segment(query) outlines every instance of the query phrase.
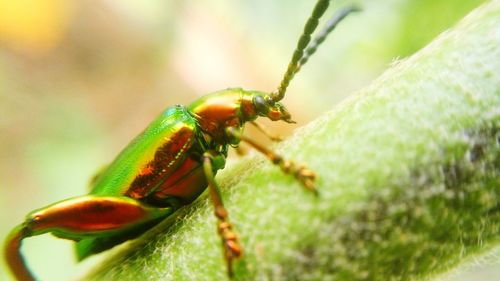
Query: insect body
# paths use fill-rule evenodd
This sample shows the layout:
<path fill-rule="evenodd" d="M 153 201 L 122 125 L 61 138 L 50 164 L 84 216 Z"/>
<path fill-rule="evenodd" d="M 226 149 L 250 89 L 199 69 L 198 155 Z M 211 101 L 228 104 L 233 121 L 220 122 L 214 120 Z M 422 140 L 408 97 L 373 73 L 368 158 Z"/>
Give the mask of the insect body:
<path fill-rule="evenodd" d="M 50 232 L 58 237 L 76 241 L 77 256 L 79 260 L 108 249 L 126 240 L 134 238 L 172 214 L 181 206 L 191 203 L 208 187 L 218 221 L 218 232 L 221 238 L 229 276 L 232 276 L 232 261 L 241 255 L 242 250 L 224 207 L 215 178 L 216 172 L 224 167 L 229 146 L 237 146 L 242 140 L 263 153 L 286 173 L 294 175 L 307 189 L 314 191 L 314 173 L 308 169 L 288 161 L 242 134 L 245 123 L 258 124 L 253 121 L 260 117 L 266 117 L 271 120 L 292 123 L 291 116 L 281 102 L 289 82 L 329 33 L 344 17 L 356 9 L 350 8 L 339 11 L 319 36 L 310 44 L 310 37 L 316 28 L 319 19 L 328 6 L 329 0 L 319 0 L 305 28 L 283 80 L 277 91 L 270 93 L 233 88 L 220 91 L 204 96 L 186 107 L 178 105 L 168 108 L 162 113 L 118 155 L 114 161 L 94 178 L 90 194 L 64 200 L 31 212 L 23 223 L 13 229 L 6 242 L 5 255 L 10 268 L 18 280 L 35 280 L 25 263 L 20 251 L 22 239 Z"/>

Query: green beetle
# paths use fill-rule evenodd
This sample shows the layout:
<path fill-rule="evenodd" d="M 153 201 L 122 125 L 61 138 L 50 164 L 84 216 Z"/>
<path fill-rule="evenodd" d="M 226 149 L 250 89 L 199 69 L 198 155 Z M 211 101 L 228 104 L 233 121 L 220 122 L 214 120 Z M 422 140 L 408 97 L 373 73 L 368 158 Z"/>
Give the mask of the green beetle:
<path fill-rule="evenodd" d="M 329 0 L 319 0 L 306 24 L 290 63 L 278 90 L 271 93 L 232 88 L 208 94 L 187 106 L 176 105 L 168 108 L 162 113 L 117 156 L 115 160 L 92 180 L 92 189 L 90 194 L 64 200 L 31 212 L 23 223 L 13 229 L 7 238 L 4 252 L 8 265 L 18 280 L 36 280 L 28 269 L 20 251 L 23 238 L 49 233 L 62 238 L 76 241 L 77 256 L 79 260 L 108 249 L 124 241 L 135 238 L 173 213 L 180 207 L 191 203 L 208 187 L 218 221 L 218 232 L 222 241 L 228 274 L 232 276 L 232 261 L 241 255 L 242 250 L 228 217 L 228 213 L 224 206 L 214 177 L 217 171 L 224 168 L 229 146 L 236 147 L 242 140 L 267 156 L 274 164 L 279 165 L 284 172 L 293 175 L 306 189 L 316 192 L 314 185 L 315 174 L 307 168 L 285 160 L 275 153 L 241 134 L 244 126 L 248 121 L 267 134 L 261 126 L 254 122 L 258 117 L 266 117 L 273 121 L 284 121 L 292 124 L 291 116 L 282 103 L 288 84 L 337 24 L 350 13 L 357 10 L 353 7 L 340 10 L 328 23 L 322 33 L 311 42 L 311 35 L 315 30 L 321 17 L 329 5 Z"/>

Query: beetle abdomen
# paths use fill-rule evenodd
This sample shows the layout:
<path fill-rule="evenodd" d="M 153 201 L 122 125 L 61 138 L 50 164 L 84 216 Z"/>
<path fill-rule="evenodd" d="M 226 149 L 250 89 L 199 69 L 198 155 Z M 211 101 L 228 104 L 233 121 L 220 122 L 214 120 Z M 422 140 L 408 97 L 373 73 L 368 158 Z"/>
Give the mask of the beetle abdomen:
<path fill-rule="evenodd" d="M 179 199 L 181 204 L 189 204 L 194 200 L 204 191 L 207 186 L 206 177 L 199 159 L 186 158 L 184 162 L 178 168 L 174 174 L 167 178 L 152 196 L 152 201 L 163 201 L 164 198 L 173 197 Z"/>

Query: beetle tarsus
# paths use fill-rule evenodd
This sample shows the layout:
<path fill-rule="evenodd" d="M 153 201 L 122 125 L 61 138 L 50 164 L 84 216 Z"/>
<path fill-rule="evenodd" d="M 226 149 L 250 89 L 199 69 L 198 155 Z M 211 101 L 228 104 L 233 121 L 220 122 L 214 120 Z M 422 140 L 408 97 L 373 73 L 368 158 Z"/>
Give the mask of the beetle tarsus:
<path fill-rule="evenodd" d="M 304 165 L 297 165 L 294 161 L 288 160 L 281 160 L 280 156 L 280 161 L 276 164 L 280 166 L 281 169 L 284 173 L 293 175 L 306 189 L 312 192 L 316 195 L 320 194 L 315 187 L 316 174 Z"/>
<path fill-rule="evenodd" d="M 239 243 L 238 238 L 236 234 L 232 229 L 231 223 L 227 221 L 227 217 L 223 218 L 223 219 L 219 218 L 220 220 L 218 224 L 218 233 L 222 240 L 222 244 L 224 249 L 224 257 L 226 261 L 227 267 L 227 272 L 229 277 L 232 277 L 233 273 L 232 263 L 234 259 L 239 258 L 242 254 L 242 248 Z"/>

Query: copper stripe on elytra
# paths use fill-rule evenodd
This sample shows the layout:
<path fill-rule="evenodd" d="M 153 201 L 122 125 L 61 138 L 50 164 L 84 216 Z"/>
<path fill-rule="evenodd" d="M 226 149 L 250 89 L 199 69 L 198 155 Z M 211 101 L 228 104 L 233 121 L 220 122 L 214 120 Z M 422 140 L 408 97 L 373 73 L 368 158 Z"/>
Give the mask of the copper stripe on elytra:
<path fill-rule="evenodd" d="M 160 184 L 163 179 L 169 174 L 170 169 L 178 160 L 183 155 L 185 155 L 185 150 L 193 144 L 189 139 L 192 137 L 193 133 L 192 129 L 183 127 L 174 137 L 169 138 L 166 142 L 159 147 L 155 153 L 153 160 L 142 167 L 138 175 L 131 184 L 126 194 L 127 195 L 137 199 L 146 197 L 152 190 L 151 187 L 154 187 Z"/>

